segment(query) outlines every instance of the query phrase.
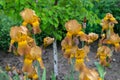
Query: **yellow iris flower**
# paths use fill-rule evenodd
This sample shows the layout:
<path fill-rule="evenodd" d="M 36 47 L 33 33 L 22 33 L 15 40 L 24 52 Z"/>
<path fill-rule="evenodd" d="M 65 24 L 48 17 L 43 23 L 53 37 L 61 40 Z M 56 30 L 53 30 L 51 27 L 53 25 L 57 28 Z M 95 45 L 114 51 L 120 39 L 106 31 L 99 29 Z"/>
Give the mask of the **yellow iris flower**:
<path fill-rule="evenodd" d="M 90 49 L 89 46 L 86 45 L 82 48 L 78 48 L 79 41 L 78 38 L 79 38 L 79 36 L 81 41 L 85 41 L 86 43 L 90 43 L 98 39 L 98 35 L 94 33 L 92 33 L 88 34 L 88 35 L 83 32 L 82 29 L 81 25 L 75 20 L 72 20 L 68 21 L 65 25 L 65 27 L 67 31 L 66 37 L 62 40 L 61 44 L 64 57 L 71 61 L 71 59 L 75 58 L 75 69 L 78 71 L 80 71 L 80 80 L 102 80 L 99 76 L 97 72 L 94 70 L 90 69 L 85 66 L 84 61 L 87 57 L 88 60 L 87 55 L 88 54 Z"/>
<path fill-rule="evenodd" d="M 20 15 L 22 16 L 23 20 L 24 20 L 22 25 L 25 26 L 27 26 L 27 24 L 31 24 L 33 27 L 34 34 L 40 33 L 41 31 L 41 29 L 39 27 L 40 20 L 32 9 L 29 9 L 27 8 L 21 12 Z"/>
<path fill-rule="evenodd" d="M 19 55 L 24 56 L 24 61 L 23 70 L 22 68 L 23 72 L 27 72 L 30 79 L 31 78 L 34 80 L 38 79 L 38 75 L 37 75 L 36 71 L 32 65 L 33 61 L 37 60 L 40 64 L 41 68 L 44 69 L 44 65 L 42 59 L 42 51 L 40 47 L 36 46 L 36 44 L 34 40 L 35 39 L 33 39 L 27 35 L 27 29 L 24 27 L 12 27 L 10 33 L 11 41 L 9 51 L 11 51 L 11 46 L 15 43 L 13 42 L 17 42 L 18 44 L 17 53 L 18 51 Z"/>
<path fill-rule="evenodd" d="M 104 20 L 110 22 L 114 23 L 118 23 L 115 18 L 114 18 L 112 14 L 109 13 L 108 12 L 104 18 Z"/>
<path fill-rule="evenodd" d="M 82 28 L 80 24 L 75 20 L 71 20 L 69 21 L 65 24 L 65 26 L 66 30 L 73 35 L 78 33 Z"/>
<path fill-rule="evenodd" d="M 114 46 L 116 51 L 118 51 L 120 47 L 119 41 L 120 43 L 120 38 L 118 34 L 113 33 L 113 35 L 112 33 L 109 39 L 104 39 L 103 42 L 105 44 L 110 44 Z"/>
<path fill-rule="evenodd" d="M 86 59 L 88 60 L 87 54 L 89 53 L 90 48 L 89 47 L 85 45 L 84 47 L 80 49 L 78 48 L 77 47 L 77 52 L 75 54 L 75 60 L 76 58 L 75 62 L 75 66 L 77 71 L 81 69 L 81 66 L 83 66 L 85 58 Z"/>
<path fill-rule="evenodd" d="M 109 62 L 110 61 L 108 61 L 111 57 L 111 51 L 109 47 L 105 46 L 100 46 L 97 51 L 97 58 L 98 56 L 100 60 L 100 64 L 104 66 L 107 66 Z M 107 60 L 107 59 L 108 59 L 108 60 Z"/>
<path fill-rule="evenodd" d="M 72 42 L 71 38 L 67 37 L 66 37 L 62 40 L 61 44 L 62 48 L 62 52 L 63 51 L 66 49 L 68 49 L 72 47 Z"/>
<path fill-rule="evenodd" d="M 38 76 L 35 70 L 32 65 L 33 63 L 33 61 L 37 60 L 39 63 L 42 69 L 44 69 L 45 68 L 42 60 L 42 51 L 40 47 L 36 46 L 35 46 L 31 48 L 30 53 L 26 54 L 25 55 L 23 69 L 22 68 L 23 72 L 27 72 L 29 77 L 30 78 L 34 79 L 38 79 Z"/>
<path fill-rule="evenodd" d="M 102 24 L 102 31 L 107 30 L 111 27 L 112 29 L 110 30 L 114 30 L 113 29 L 114 24 L 117 24 L 118 23 L 116 19 L 114 18 L 112 14 L 109 13 L 108 12 L 102 21 L 101 26 Z M 110 27 L 110 25 L 111 25 L 111 26 Z"/>
<path fill-rule="evenodd" d="M 10 31 L 10 34 L 11 40 L 9 48 L 9 52 L 11 52 L 12 46 L 15 42 L 22 42 L 20 41 L 24 42 L 24 41 L 27 37 L 27 28 L 26 28 L 22 26 L 19 27 L 17 26 L 13 27 L 12 27 Z"/>
<path fill-rule="evenodd" d="M 89 33 L 88 36 L 89 38 L 92 42 L 98 39 L 98 34 L 93 33 Z"/>
<path fill-rule="evenodd" d="M 29 55 L 24 56 L 29 58 L 25 58 L 24 61 L 23 67 L 22 70 L 23 72 L 27 72 L 28 73 L 28 77 L 33 79 L 34 80 L 38 79 L 38 76 L 32 64 L 33 62 L 34 61 L 27 56 Z"/>

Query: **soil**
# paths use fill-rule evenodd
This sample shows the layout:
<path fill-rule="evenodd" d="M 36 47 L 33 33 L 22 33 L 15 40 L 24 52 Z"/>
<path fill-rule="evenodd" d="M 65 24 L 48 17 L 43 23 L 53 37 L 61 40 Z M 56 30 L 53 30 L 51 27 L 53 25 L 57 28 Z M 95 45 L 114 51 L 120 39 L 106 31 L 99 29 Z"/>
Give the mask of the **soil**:
<path fill-rule="evenodd" d="M 120 80 L 120 53 L 116 53 L 114 52 L 112 57 L 111 66 L 107 68 L 105 68 L 106 71 L 105 80 Z M 8 64 L 12 67 L 14 66 L 18 69 L 21 69 L 23 64 L 23 57 L 17 56 L 13 55 L 15 54 L 10 53 L 6 53 L 1 50 L 0 51 L 0 67 L 2 67 L 5 71 L 5 67 L 7 63 Z M 69 65 L 68 60 L 63 57 L 62 52 L 60 47 L 58 47 L 58 65 L 59 75 L 57 80 L 65 80 L 66 75 L 67 76 L 70 76 L 70 63 Z M 52 76 L 53 68 L 54 68 L 53 65 L 53 55 L 52 46 L 51 46 L 47 48 L 45 53 L 43 55 L 43 59 L 47 72 L 47 80 L 50 80 L 51 74 Z M 95 58 L 96 53 L 97 49 L 97 43 L 95 43 L 91 44 L 91 46 L 90 50 L 91 50 L 88 55 L 88 56 L 90 60 L 89 62 L 86 62 L 86 65 L 90 68 L 95 68 L 94 62 L 97 61 Z M 78 77 L 79 77 L 78 72 L 75 71 L 74 74 L 75 72 L 75 77 L 74 75 L 75 79 L 73 80 L 79 80 Z"/>

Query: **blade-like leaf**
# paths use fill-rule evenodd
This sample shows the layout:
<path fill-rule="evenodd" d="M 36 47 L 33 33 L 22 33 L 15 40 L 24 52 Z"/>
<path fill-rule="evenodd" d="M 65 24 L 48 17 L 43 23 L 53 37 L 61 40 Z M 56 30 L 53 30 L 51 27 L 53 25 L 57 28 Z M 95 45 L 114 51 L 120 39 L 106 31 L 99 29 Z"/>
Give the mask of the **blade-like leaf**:
<path fill-rule="evenodd" d="M 67 74 L 64 79 L 65 80 L 69 80 L 69 78 Z"/>
<path fill-rule="evenodd" d="M 71 66 L 70 77 L 69 76 L 70 79 L 68 80 L 74 80 L 74 67 L 75 61 L 74 57 L 71 61 Z"/>
<path fill-rule="evenodd" d="M 52 72 L 52 75 L 51 80 L 56 80 L 55 74 Z"/>
<path fill-rule="evenodd" d="M 5 70 L 4 72 L 0 66 L 0 79 L 3 80 L 9 80 L 10 78 L 10 77 L 6 72 Z"/>
<path fill-rule="evenodd" d="M 13 80 L 20 80 L 20 78 L 18 74 L 16 74 L 13 78 Z"/>
<path fill-rule="evenodd" d="M 44 69 L 42 76 L 42 80 L 46 80 L 46 69 Z"/>
<path fill-rule="evenodd" d="M 40 70 L 40 66 L 38 61 L 37 60 L 35 64 L 34 64 L 36 71 L 38 75 L 39 80 L 41 80 L 40 74 L 41 76 L 40 72 L 41 74 Z"/>
<path fill-rule="evenodd" d="M 105 68 L 100 64 L 97 62 L 94 63 L 96 66 L 100 76 L 102 79 L 103 80 L 104 80 L 105 75 L 106 71 L 105 73 Z"/>

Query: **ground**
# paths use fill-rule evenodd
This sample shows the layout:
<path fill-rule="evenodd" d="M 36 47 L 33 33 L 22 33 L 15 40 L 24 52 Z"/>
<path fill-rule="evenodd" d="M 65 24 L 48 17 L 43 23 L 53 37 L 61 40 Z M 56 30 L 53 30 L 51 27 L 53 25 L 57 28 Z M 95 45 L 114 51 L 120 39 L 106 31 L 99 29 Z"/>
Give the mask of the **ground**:
<path fill-rule="evenodd" d="M 106 71 L 105 80 L 120 80 L 120 54 L 119 52 L 117 53 L 114 52 L 112 57 L 111 66 L 109 68 L 105 68 Z M 5 53 L 4 51 L 0 50 L 0 66 L 4 69 L 5 69 L 6 64 L 10 64 L 11 67 L 15 66 L 19 69 L 21 69 L 21 68 L 23 64 L 22 61 L 23 63 L 23 58 L 19 56 L 16 56 L 11 53 Z M 66 80 L 64 79 L 65 77 L 66 76 L 70 76 L 70 66 L 67 60 L 67 59 L 64 58 L 62 54 L 61 47 L 58 46 L 58 65 L 59 75 L 57 80 Z M 43 55 L 43 59 L 47 72 L 47 80 L 50 80 L 51 75 L 53 71 L 53 55 L 52 46 L 51 46 L 47 48 L 45 53 Z M 91 49 L 90 47 L 91 52 L 90 50 L 88 57 L 89 56 L 90 61 L 85 63 L 88 65 L 87 66 L 91 68 L 95 68 L 95 66 L 93 62 L 98 61 L 95 58 L 96 53 L 97 49 L 97 43 L 93 43 L 92 45 L 91 43 Z M 79 73 L 75 71 L 75 80 L 79 80 L 78 77 L 77 73 Z"/>

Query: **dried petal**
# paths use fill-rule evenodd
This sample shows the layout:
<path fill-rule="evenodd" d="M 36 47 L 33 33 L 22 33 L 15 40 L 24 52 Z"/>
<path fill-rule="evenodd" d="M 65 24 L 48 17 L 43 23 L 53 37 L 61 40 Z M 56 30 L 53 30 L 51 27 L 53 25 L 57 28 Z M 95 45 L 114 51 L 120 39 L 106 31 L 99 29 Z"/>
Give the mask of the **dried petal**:
<path fill-rule="evenodd" d="M 70 37 L 66 37 L 62 40 L 61 44 L 62 48 L 62 50 L 69 48 L 73 47 L 72 46 L 72 38 Z"/>
<path fill-rule="evenodd" d="M 35 21 L 37 22 L 32 23 L 34 34 L 41 33 L 41 29 L 39 27 L 39 21 Z"/>
<path fill-rule="evenodd" d="M 36 46 L 35 46 L 31 48 L 30 54 L 33 59 L 37 59 L 37 58 L 42 56 L 42 49 L 40 47 Z"/>
<path fill-rule="evenodd" d="M 86 68 L 88 67 L 84 66 L 79 76 L 79 79 L 82 80 L 99 80 L 100 79 L 99 74 L 95 71 L 97 70 Z"/>
<path fill-rule="evenodd" d="M 25 55 L 24 64 L 22 70 L 23 72 L 27 72 L 28 73 L 28 77 L 36 80 L 37 78 L 38 80 L 38 76 L 33 66 L 32 65 L 33 60 L 30 58 L 28 57 L 31 55 L 27 55 L 26 57 Z"/>
<path fill-rule="evenodd" d="M 98 39 L 98 34 L 93 33 L 89 33 L 88 36 L 91 41 L 92 39 L 92 42 Z"/>
<path fill-rule="evenodd" d="M 113 31 L 114 24 L 118 23 L 116 19 L 114 18 L 112 14 L 109 13 L 108 12 L 102 21 L 101 26 L 102 24 L 102 31 L 110 29 L 111 31 L 112 33 Z"/>
<path fill-rule="evenodd" d="M 107 44 L 111 44 L 115 46 L 115 44 L 120 42 L 120 38 L 119 35 L 114 33 L 115 34 L 111 34 L 110 38 L 108 39 L 103 40 L 103 43 Z"/>
<path fill-rule="evenodd" d="M 69 21 L 65 24 L 65 26 L 66 30 L 72 34 L 76 34 L 82 29 L 80 24 L 75 20 L 71 20 Z"/>
<path fill-rule="evenodd" d="M 54 39 L 54 38 L 49 37 L 45 37 L 43 43 L 44 41 L 44 47 L 46 47 L 51 44 L 53 43 Z"/>
<path fill-rule="evenodd" d="M 16 26 L 15 27 L 11 27 L 10 34 L 11 39 L 16 40 L 14 41 L 18 41 L 18 40 L 21 35 L 21 34 L 26 35 L 27 35 L 27 31 L 28 31 L 26 27 L 20 26 L 21 27 Z"/>
<path fill-rule="evenodd" d="M 87 34 L 84 34 L 80 36 L 80 40 L 83 41 L 88 42 L 88 38 Z"/>
<path fill-rule="evenodd" d="M 39 62 L 42 69 L 44 68 L 44 65 L 42 59 L 42 49 L 40 47 L 36 46 L 35 46 L 31 48 L 30 54 L 33 60 L 38 60 L 38 62 Z"/>
<path fill-rule="evenodd" d="M 27 40 L 26 38 L 27 43 L 31 48 L 35 46 L 36 46 L 35 40 L 32 38 L 28 36 L 27 35 Z"/>
<path fill-rule="evenodd" d="M 31 9 L 25 8 L 27 9 L 25 9 L 21 12 L 20 13 L 21 17 L 23 18 L 25 22 L 30 23 L 32 23 L 34 18 L 34 16 L 36 16 L 35 12 Z M 25 24 L 24 26 L 26 26 Z"/>
<path fill-rule="evenodd" d="M 109 26 L 109 23 L 104 20 L 103 19 L 101 23 L 102 27 L 102 33 L 104 30 L 108 30 Z"/>
<path fill-rule="evenodd" d="M 63 54 L 65 58 L 68 58 L 68 60 L 71 56 L 71 49 L 67 48 L 69 49 L 65 49 L 64 54 Z"/>
<path fill-rule="evenodd" d="M 114 46 L 115 46 L 115 50 L 116 52 L 120 52 L 120 44 L 119 43 L 115 43 Z"/>
<path fill-rule="evenodd" d="M 86 45 L 81 49 L 83 49 L 86 55 L 87 57 L 87 55 L 90 51 L 90 47 Z"/>
<path fill-rule="evenodd" d="M 22 41 L 18 43 L 18 46 L 17 50 L 20 56 L 21 55 L 22 56 L 26 54 L 30 53 L 30 51 L 31 47 L 27 44 L 27 41 Z"/>
<path fill-rule="evenodd" d="M 76 59 L 75 64 L 75 70 L 77 71 L 81 71 L 85 65 L 84 63 L 84 59 Z"/>

